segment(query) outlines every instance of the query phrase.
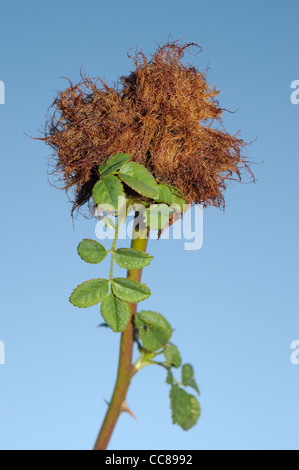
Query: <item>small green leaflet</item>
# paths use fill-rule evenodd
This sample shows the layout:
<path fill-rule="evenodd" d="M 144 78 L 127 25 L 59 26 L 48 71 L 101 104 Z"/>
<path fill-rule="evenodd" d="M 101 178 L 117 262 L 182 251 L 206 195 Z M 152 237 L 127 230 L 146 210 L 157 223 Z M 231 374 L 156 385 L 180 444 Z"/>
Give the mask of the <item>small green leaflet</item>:
<path fill-rule="evenodd" d="M 107 228 L 111 230 L 115 230 L 116 228 L 116 226 L 114 222 L 111 218 L 107 216 L 107 217 L 104 218 L 104 223 Z"/>
<path fill-rule="evenodd" d="M 102 303 L 101 308 L 101 312 L 102 316 L 106 322 L 111 328 L 115 332 L 122 332 L 126 327 L 130 319 L 130 310 L 128 304 L 120 300 L 111 293 Z"/>
<path fill-rule="evenodd" d="M 193 368 L 191 364 L 185 364 L 182 368 L 182 385 L 192 387 L 199 395 L 199 389 L 194 378 L 194 373 Z"/>
<path fill-rule="evenodd" d="M 174 378 L 172 373 L 170 369 L 169 369 L 167 373 L 166 382 L 168 384 L 172 386 L 173 384 L 174 386 Z"/>
<path fill-rule="evenodd" d="M 98 170 L 101 175 L 104 170 L 106 166 L 106 162 L 103 162 L 99 165 Z"/>
<path fill-rule="evenodd" d="M 184 196 L 181 190 L 177 187 L 170 185 L 168 186 L 172 193 L 172 194 L 183 198 Z"/>
<path fill-rule="evenodd" d="M 95 264 L 97 264 L 104 260 L 107 254 L 107 252 L 104 247 L 104 246 L 99 243 L 98 242 L 91 239 L 84 239 L 79 245 L 77 250 L 79 255 L 81 259 L 88 263 Z"/>
<path fill-rule="evenodd" d="M 103 300 L 108 294 L 109 290 L 109 281 L 104 279 L 93 279 L 83 283 L 76 288 L 71 295 L 69 301 L 75 306 L 82 308 L 86 308 L 97 304 Z"/>
<path fill-rule="evenodd" d="M 131 303 L 138 303 L 144 300 L 149 297 L 151 293 L 149 288 L 144 284 L 131 280 L 123 278 L 115 278 L 112 282 L 112 290 L 115 296 L 116 296 L 121 300 Z"/>
<path fill-rule="evenodd" d="M 173 199 L 173 195 L 168 185 L 164 184 L 160 184 L 159 183 L 157 192 L 158 194 L 158 199 L 163 202 L 167 204 L 172 205 Z"/>
<path fill-rule="evenodd" d="M 201 410 L 198 402 L 194 396 L 189 394 L 184 390 L 176 385 L 173 385 L 170 392 L 170 397 L 172 413 L 172 418 L 173 424 L 177 424 L 182 427 L 183 430 L 187 430 L 195 425 L 200 415 Z"/>
<path fill-rule="evenodd" d="M 163 353 L 164 353 L 165 358 L 167 367 L 173 367 L 177 368 L 180 367 L 182 361 L 181 358 L 180 354 L 177 347 L 173 344 L 169 344 L 165 349 Z"/>
<path fill-rule="evenodd" d="M 155 312 L 149 311 L 141 311 L 135 315 L 135 326 L 139 331 L 140 335 L 144 348 L 150 351 L 157 351 L 167 345 L 170 339 L 172 334 L 172 330 L 170 325 L 165 318 L 161 315 Z"/>
<path fill-rule="evenodd" d="M 119 169 L 126 163 L 130 160 L 130 156 L 126 154 L 120 153 L 118 153 L 110 158 L 105 164 L 100 165 L 99 169 L 99 173 L 103 176 L 109 175 L 109 174 L 113 173 Z"/>
<path fill-rule="evenodd" d="M 150 229 L 155 230 L 159 230 L 166 226 L 170 221 L 170 216 L 173 212 L 173 208 L 172 208 L 165 204 L 154 204 L 156 205 L 151 205 L 147 210 L 147 225 Z"/>
<path fill-rule="evenodd" d="M 184 197 L 182 192 L 176 187 L 172 186 L 168 186 L 173 195 L 173 199 L 172 204 L 176 209 L 178 205 L 179 210 L 182 212 L 183 212 L 186 201 Z"/>
<path fill-rule="evenodd" d="M 131 270 L 141 269 L 141 268 L 149 265 L 153 257 L 148 254 L 141 251 L 132 249 L 124 248 L 119 248 L 115 254 L 115 260 L 119 266 L 126 269 Z"/>
<path fill-rule="evenodd" d="M 124 194 L 122 185 L 118 178 L 112 175 L 107 175 L 109 176 L 104 176 L 101 180 L 96 183 L 93 189 L 92 194 L 95 203 L 99 206 L 104 210 L 117 210 L 120 202 L 122 205 L 122 201 L 119 201 L 119 198 L 123 198 Z"/>
<path fill-rule="evenodd" d="M 182 212 L 184 211 L 184 205 L 186 205 L 186 200 L 184 198 L 178 197 L 174 195 L 173 197 L 173 201 L 172 205 L 175 209 L 179 209 L 181 213 Z"/>
<path fill-rule="evenodd" d="M 157 184 L 152 174 L 143 166 L 137 163 L 133 162 L 129 162 L 122 166 L 118 175 L 121 180 L 130 187 L 137 192 L 146 197 L 153 198 L 157 195 Z"/>

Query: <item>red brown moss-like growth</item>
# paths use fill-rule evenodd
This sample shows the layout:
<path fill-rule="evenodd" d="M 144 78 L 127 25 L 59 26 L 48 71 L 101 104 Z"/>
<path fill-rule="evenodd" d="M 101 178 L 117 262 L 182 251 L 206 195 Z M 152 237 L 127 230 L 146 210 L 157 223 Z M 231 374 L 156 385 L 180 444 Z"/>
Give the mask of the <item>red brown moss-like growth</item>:
<path fill-rule="evenodd" d="M 220 207 L 224 206 L 223 191 L 228 180 L 241 179 L 242 169 L 254 177 L 241 153 L 245 146 L 244 142 L 235 135 L 228 134 L 222 126 L 222 111 L 216 99 L 218 92 L 208 86 L 204 72 L 182 62 L 186 50 L 195 45 L 175 42 L 162 45 L 148 60 L 144 54 L 140 52 L 131 57 L 135 67 L 129 76 L 121 78 L 122 86 L 120 90 L 109 86 L 99 79 L 93 80 L 82 74 L 82 81 L 76 85 L 71 84 L 67 89 L 59 93 L 53 104 L 55 111 L 46 128 L 46 135 L 42 138 L 55 152 L 55 172 L 66 191 L 72 189 L 74 193 L 73 210 L 90 201 L 92 188 L 99 178 L 97 166 L 111 156 L 119 152 L 129 153 L 133 160 L 146 166 L 153 174 L 157 181 L 177 186 L 182 192 L 189 203 L 198 203 Z M 214 128 L 217 121 L 221 129 Z"/>

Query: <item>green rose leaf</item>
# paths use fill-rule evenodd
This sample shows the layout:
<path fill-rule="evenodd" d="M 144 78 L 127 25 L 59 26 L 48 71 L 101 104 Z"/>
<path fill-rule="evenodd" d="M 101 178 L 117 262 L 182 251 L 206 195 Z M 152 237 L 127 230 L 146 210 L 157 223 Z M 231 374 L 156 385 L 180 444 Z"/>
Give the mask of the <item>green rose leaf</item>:
<path fill-rule="evenodd" d="M 172 415 L 173 424 L 177 424 L 182 427 L 183 430 L 187 430 L 194 426 L 198 420 L 201 411 L 199 403 L 193 395 L 189 395 L 187 392 L 176 385 L 171 387 L 170 396 Z"/>
<path fill-rule="evenodd" d="M 147 210 L 147 225 L 150 229 L 155 230 L 159 230 L 166 226 L 170 221 L 170 216 L 173 212 L 173 208 L 172 208 L 165 204 L 154 204 L 156 205 L 151 205 Z"/>
<path fill-rule="evenodd" d="M 158 194 L 158 199 L 161 201 L 166 203 L 167 204 L 171 205 L 173 201 L 173 195 L 168 185 L 164 184 L 160 184 L 159 183 L 157 192 Z"/>
<path fill-rule="evenodd" d="M 192 387 L 199 395 L 199 389 L 194 378 L 194 373 L 193 368 L 191 364 L 185 364 L 182 368 L 182 385 Z"/>
<path fill-rule="evenodd" d="M 168 384 L 172 386 L 173 384 L 174 386 L 174 378 L 172 373 L 170 369 L 169 369 L 167 373 L 166 382 Z"/>
<path fill-rule="evenodd" d="M 142 268 L 149 265 L 153 257 L 148 254 L 141 251 L 132 249 L 124 248 L 119 248 L 115 254 L 115 260 L 120 267 L 131 270 L 141 269 Z"/>
<path fill-rule="evenodd" d="M 126 327 L 129 322 L 130 318 L 130 309 L 127 303 L 120 300 L 111 293 L 102 303 L 101 308 L 101 314 L 105 321 L 111 328 L 115 332 L 122 332 Z"/>
<path fill-rule="evenodd" d="M 137 163 L 133 162 L 129 162 L 122 166 L 118 175 L 121 180 L 131 188 L 140 194 L 146 197 L 153 198 L 157 195 L 157 184 L 152 174 L 143 166 Z"/>
<path fill-rule="evenodd" d="M 173 199 L 172 206 L 176 208 L 177 205 L 179 209 L 182 213 L 184 209 L 184 207 L 185 203 L 186 205 L 186 200 L 183 198 L 179 197 L 175 195 L 173 195 Z"/>
<path fill-rule="evenodd" d="M 103 176 L 109 175 L 109 174 L 113 173 L 119 169 L 126 163 L 130 160 L 130 156 L 126 154 L 122 153 L 118 153 L 110 158 L 105 164 L 100 165 L 99 169 L 99 173 Z"/>
<path fill-rule="evenodd" d="M 116 296 L 121 300 L 131 303 L 138 303 L 144 300 L 149 297 L 151 293 L 149 288 L 146 285 L 139 282 L 123 278 L 115 278 L 112 282 L 112 290 L 115 296 Z"/>
<path fill-rule="evenodd" d="M 104 176 L 101 180 L 96 183 L 93 189 L 92 194 L 95 203 L 105 210 L 118 210 L 119 198 L 124 198 L 124 194 L 122 185 L 118 178 L 112 175 L 107 175 L 109 176 Z"/>
<path fill-rule="evenodd" d="M 79 255 L 81 259 L 88 263 L 95 264 L 97 264 L 104 260 L 107 254 L 107 252 L 103 245 L 91 239 L 84 239 L 79 245 L 77 250 Z"/>
<path fill-rule="evenodd" d="M 92 306 L 97 304 L 103 300 L 108 294 L 109 290 L 109 281 L 104 279 L 93 279 L 83 283 L 76 288 L 71 295 L 69 301 L 75 306 L 80 308 L 84 308 Z"/>
<path fill-rule="evenodd" d="M 114 222 L 111 218 L 107 217 L 104 218 L 104 223 L 106 227 L 110 230 L 115 230 L 116 228 L 116 226 Z"/>
<path fill-rule="evenodd" d="M 173 206 L 178 206 L 180 211 L 183 212 L 184 207 L 183 209 L 184 204 L 186 204 L 186 201 L 183 194 L 180 189 L 176 187 L 169 185 L 171 186 L 168 186 L 173 195 L 172 207 Z"/>
<path fill-rule="evenodd" d="M 141 311 L 135 315 L 135 326 L 139 331 L 140 335 L 144 348 L 150 351 L 157 351 L 167 345 L 170 339 L 172 334 L 172 330 L 170 325 L 165 318 L 161 315 L 155 312 L 149 311 Z"/>
<path fill-rule="evenodd" d="M 177 347 L 173 344 L 169 344 L 165 349 L 164 351 L 164 355 L 166 360 L 166 363 L 167 367 L 173 367 L 177 368 L 181 366 L 181 362 L 182 362 L 180 354 Z"/>
<path fill-rule="evenodd" d="M 102 174 L 106 166 L 106 162 L 107 161 L 103 162 L 99 165 L 98 170 L 100 174 Z"/>
<path fill-rule="evenodd" d="M 173 195 L 177 195 L 176 196 L 184 198 L 184 196 L 182 192 L 179 188 L 178 188 L 174 186 L 170 185 L 168 186 Z"/>

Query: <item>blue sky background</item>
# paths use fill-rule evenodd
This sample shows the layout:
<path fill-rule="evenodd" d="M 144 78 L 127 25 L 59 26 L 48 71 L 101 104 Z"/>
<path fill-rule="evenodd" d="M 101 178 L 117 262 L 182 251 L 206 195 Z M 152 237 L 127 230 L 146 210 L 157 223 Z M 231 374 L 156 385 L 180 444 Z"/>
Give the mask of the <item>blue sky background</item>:
<path fill-rule="evenodd" d="M 246 142 L 258 138 L 249 148 L 250 159 L 260 163 L 253 167 L 258 181 L 255 185 L 235 185 L 226 192 L 227 208 L 225 214 L 213 208 L 205 211 L 204 246 L 199 252 L 186 252 L 182 241 L 151 241 L 148 251 L 156 257 L 142 279 L 152 288 L 152 297 L 142 305 L 162 312 L 176 329 L 173 340 L 180 348 L 184 360 L 193 362 L 201 392 L 202 416 L 197 426 L 187 433 L 171 425 L 165 372 L 159 368 L 146 368 L 137 375 L 129 391 L 128 402 L 138 419 L 137 425 L 127 414 L 120 418 L 109 449 L 299 449 L 299 367 L 290 363 L 291 342 L 299 338 L 298 303 L 298 139 L 299 107 L 290 103 L 290 83 L 299 78 L 298 1 L 232 1 L 154 1 L 31 0 L 25 1 L 0 1 L 0 79 L 6 84 L 6 104 L 0 106 L 1 278 L 0 338 L 6 345 L 6 365 L 0 367 L 1 420 L 0 449 L 91 449 L 106 409 L 103 399 L 109 400 L 115 381 L 119 336 L 96 327 L 101 320 L 97 306 L 86 310 L 73 308 L 67 298 L 75 285 L 89 278 L 107 275 L 108 264 L 93 267 L 82 262 L 76 254 L 76 248 L 81 239 L 94 237 L 95 222 L 78 218 L 73 227 L 66 195 L 49 186 L 46 178 L 48 149 L 43 143 L 29 139 L 25 134 L 36 135 L 43 127 L 47 109 L 58 91 L 66 86 L 62 76 L 78 81 L 81 65 L 90 76 L 104 77 L 108 82 L 115 81 L 132 69 L 126 53 L 132 47 L 142 47 L 146 53 L 154 52 L 157 43 L 180 38 L 201 44 L 204 53 L 188 59 L 201 69 L 210 64 L 209 82 L 221 90 L 220 106 L 239 112 L 225 115 L 226 128 L 232 132 L 241 131 Z"/>

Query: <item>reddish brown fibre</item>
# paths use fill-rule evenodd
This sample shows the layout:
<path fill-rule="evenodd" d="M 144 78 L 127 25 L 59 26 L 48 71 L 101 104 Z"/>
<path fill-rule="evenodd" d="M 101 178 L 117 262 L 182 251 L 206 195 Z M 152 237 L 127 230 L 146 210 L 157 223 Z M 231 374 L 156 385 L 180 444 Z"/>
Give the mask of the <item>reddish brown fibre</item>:
<path fill-rule="evenodd" d="M 128 153 L 133 160 L 146 166 L 153 174 L 158 182 L 164 182 L 178 187 L 182 192 L 189 203 L 198 203 L 220 207 L 224 206 L 223 191 L 228 180 L 240 179 L 243 169 L 254 179 L 252 172 L 241 153 L 245 146 L 244 142 L 235 135 L 228 134 L 222 126 L 222 111 L 216 99 L 219 92 L 208 86 L 206 79 L 206 71 L 198 71 L 193 65 L 187 65 L 182 62 L 185 52 L 195 44 L 184 45 L 176 42 L 163 45 L 148 59 L 141 51 L 130 58 L 134 64 L 134 70 L 127 76 L 121 78 L 121 90 L 109 86 L 100 79 L 95 80 L 81 74 L 81 82 L 59 93 L 53 104 L 55 111 L 47 124 L 45 137 L 41 138 L 54 150 L 55 166 L 54 172 L 66 191 L 73 190 L 74 210 L 90 201 L 92 188 L 99 177 L 97 169 L 99 164 L 118 152 Z"/>

